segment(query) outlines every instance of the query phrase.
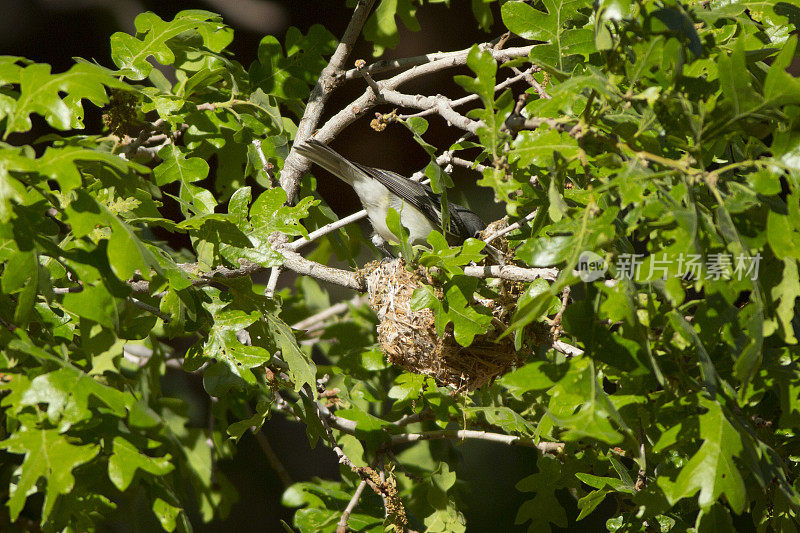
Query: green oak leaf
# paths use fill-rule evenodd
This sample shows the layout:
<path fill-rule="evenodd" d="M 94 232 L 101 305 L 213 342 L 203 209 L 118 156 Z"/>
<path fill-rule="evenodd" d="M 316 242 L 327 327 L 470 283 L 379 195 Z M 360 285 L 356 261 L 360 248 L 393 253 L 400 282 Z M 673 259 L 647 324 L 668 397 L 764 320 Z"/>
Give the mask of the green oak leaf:
<path fill-rule="evenodd" d="M 491 315 L 486 312 L 480 312 L 474 308 L 473 294 L 477 286 L 478 279 L 457 274 L 444 286 L 444 297 L 442 301 L 438 299 L 432 287 L 425 285 L 415 290 L 411 302 L 412 310 L 419 310 L 423 308 L 430 308 L 434 313 L 437 332 L 438 336 L 444 336 L 446 327 L 451 321 L 453 325 L 453 334 L 457 343 L 465 347 L 471 345 L 475 336 L 487 332 L 492 320 Z"/>
<path fill-rule="evenodd" d="M 29 131 L 32 126 L 30 115 L 36 113 L 42 116 L 52 127 L 63 130 L 81 126 L 78 121 L 83 114 L 81 100 L 85 98 L 100 108 L 108 102 L 107 88 L 130 90 L 129 86 L 113 77 L 110 71 L 97 65 L 86 63 L 76 64 L 66 72 L 59 74 L 51 74 L 51 65 L 35 63 L 24 67 L 19 73 L 20 94 L 6 120 L 4 140 L 12 133 Z"/>
<path fill-rule="evenodd" d="M 252 416 L 246 419 L 235 422 L 229 425 L 226 430 L 227 434 L 237 441 L 243 436 L 245 432 L 252 429 L 255 432 L 260 431 L 265 421 L 269 416 L 271 403 L 260 399 Z"/>
<path fill-rule="evenodd" d="M 44 154 L 35 163 L 38 172 L 58 182 L 62 192 L 66 192 L 81 187 L 82 183 L 81 172 L 83 165 L 80 163 L 94 162 L 104 164 L 113 168 L 121 174 L 127 174 L 131 172 L 136 172 L 144 174 L 149 173 L 147 167 L 126 160 L 116 155 L 96 150 L 92 150 L 74 146 L 67 146 L 59 148 L 48 147 Z"/>
<path fill-rule="evenodd" d="M 538 472 L 524 478 L 517 483 L 516 488 L 522 492 L 535 492 L 534 498 L 523 503 L 518 510 L 515 520 L 515 524 L 522 524 L 528 521 L 532 521 L 538 531 L 548 532 L 552 531 L 550 523 L 563 528 L 567 528 L 567 515 L 565 510 L 559 502 L 555 495 L 555 491 L 566 487 L 561 464 L 554 458 L 547 455 L 542 455 L 537 462 Z"/>
<path fill-rule="evenodd" d="M 399 41 L 399 30 L 396 20 L 398 16 L 409 31 L 419 31 L 421 28 L 416 18 L 416 7 L 411 0 L 381 0 L 364 26 L 364 35 L 366 39 L 374 43 L 373 52 L 374 57 L 382 55 L 386 48 L 395 48 Z"/>
<path fill-rule="evenodd" d="M 59 429 L 39 429 L 24 427 L 0 443 L 0 448 L 12 453 L 25 455 L 21 466 L 19 479 L 12 488 L 8 504 L 11 520 L 17 519 L 29 494 L 37 492 L 37 482 L 42 477 L 46 479 L 45 497 L 42 512 L 43 521 L 47 519 L 53 509 L 58 496 L 68 494 L 74 487 L 75 479 L 72 473 L 73 469 L 92 460 L 100 452 L 100 447 L 95 444 L 78 445 L 74 439 L 60 433 Z"/>
<path fill-rule="evenodd" d="M 91 398 L 97 399 L 109 409 L 101 409 L 120 418 L 125 416 L 127 407 L 132 404 L 134 398 L 130 394 L 105 385 L 76 369 L 69 367 L 64 367 L 58 370 L 35 377 L 22 395 L 19 406 L 47 404 L 46 412 L 51 423 L 56 424 L 61 432 L 66 431 L 73 425 L 89 419 L 96 415 L 96 407 L 90 408 Z"/>
<path fill-rule="evenodd" d="M 258 312 L 247 313 L 241 310 L 220 311 L 214 315 L 214 323 L 206 341 L 203 345 L 201 355 L 206 358 L 213 358 L 227 365 L 231 373 L 239 377 L 249 384 L 255 384 L 255 378 L 251 369 L 262 365 L 271 359 L 270 352 L 259 346 L 249 346 L 244 344 L 235 336 L 238 331 L 246 328 L 258 320 L 260 316 Z"/>
<path fill-rule="evenodd" d="M 120 69 L 120 73 L 132 80 L 141 80 L 148 77 L 154 66 L 147 60 L 151 57 L 163 65 L 171 65 L 175 60 L 175 50 L 177 43 L 169 41 L 185 32 L 193 31 L 201 35 L 206 34 L 203 39 L 206 44 L 221 49 L 212 37 L 215 33 L 226 32 L 226 27 L 222 24 L 220 16 L 208 11 L 196 10 L 187 10 L 177 13 L 172 21 L 165 21 L 152 12 L 143 13 L 137 16 L 134 22 L 137 32 L 136 37 L 120 31 L 111 36 L 111 55 L 114 62 Z"/>
<path fill-rule="evenodd" d="M 129 487 L 137 470 L 140 469 L 154 476 L 163 476 L 174 470 L 174 466 L 170 461 L 172 456 L 168 455 L 155 458 L 142 454 L 130 441 L 118 436 L 113 438 L 112 449 L 112 454 L 108 461 L 108 472 L 109 478 L 119 490 L 124 491 Z"/>
<path fill-rule="evenodd" d="M 159 157 L 164 161 L 156 167 L 153 172 L 156 184 L 162 186 L 176 181 L 180 183 L 179 199 L 182 203 L 182 211 L 187 217 L 190 210 L 197 214 L 209 214 L 214 212 L 217 202 L 212 193 L 208 190 L 194 184 L 195 182 L 205 179 L 208 175 L 209 167 L 206 161 L 198 157 L 187 158 L 183 150 L 173 144 L 169 144 L 159 151 Z"/>
<path fill-rule="evenodd" d="M 232 313 L 231 316 L 239 320 L 232 329 L 242 329 L 247 324 L 254 347 L 266 346 L 273 350 L 280 349 L 283 360 L 287 363 L 295 385 L 295 390 L 300 391 L 305 385 L 316 397 L 316 365 L 300 347 L 290 327 L 278 316 L 280 309 L 273 300 L 254 292 L 250 278 L 224 280 L 234 295 L 234 302 L 223 312 Z"/>
<path fill-rule="evenodd" d="M 296 27 L 291 27 L 286 31 L 285 54 L 278 39 L 270 35 L 264 37 L 258 45 L 257 60 L 251 65 L 248 73 L 251 83 L 262 93 L 283 100 L 293 100 L 307 98 L 311 88 L 315 85 L 322 70 L 327 64 L 326 56 L 334 52 L 337 42 L 337 38 L 320 24 L 313 24 L 305 36 Z"/>
<path fill-rule="evenodd" d="M 427 267 L 436 266 L 440 267 L 452 274 L 463 274 L 463 266 L 467 265 L 473 262 L 477 263 L 486 256 L 480 253 L 485 245 L 482 241 L 472 238 L 468 239 L 460 246 L 450 246 L 447 242 L 445 238 L 441 233 L 435 231 L 430 233 L 427 240 L 431 247 L 430 251 L 423 250 L 419 258 L 419 263 Z"/>
<path fill-rule="evenodd" d="M 182 512 L 181 508 L 171 504 L 161 498 L 157 498 L 153 501 L 152 508 L 153 512 L 156 516 L 164 530 L 169 531 L 175 530 L 178 518 Z"/>
<path fill-rule="evenodd" d="M 671 502 L 676 502 L 683 498 L 691 497 L 700 490 L 698 501 L 701 508 L 706 509 L 713 505 L 723 494 L 731 508 L 739 515 L 744 509 L 746 493 L 745 483 L 739 468 L 734 461 L 734 457 L 742 455 L 744 449 L 741 435 L 729 421 L 719 404 L 711 400 L 700 398 L 700 405 L 708 410 L 699 416 L 700 437 L 702 442 L 699 449 L 683 467 L 675 481 L 660 477 L 658 482 Z"/>
<path fill-rule="evenodd" d="M 544 127 L 533 131 L 521 131 L 513 143 L 512 151 L 509 155 L 509 160 L 521 166 L 528 166 L 532 165 L 545 167 L 552 164 L 554 158 L 561 157 L 568 159 L 574 158 L 578 153 L 578 143 L 566 133 L 562 133 L 555 130 Z"/>
<path fill-rule="evenodd" d="M 785 259 L 784 262 L 782 281 L 772 289 L 772 297 L 774 301 L 780 300 L 780 302 L 775 310 L 776 319 L 781 329 L 781 334 L 787 344 L 797 344 L 797 339 L 795 335 L 793 322 L 796 318 L 795 309 L 795 304 L 796 298 L 800 297 L 800 277 L 796 260 Z M 776 326 L 775 321 L 771 322 Z"/>

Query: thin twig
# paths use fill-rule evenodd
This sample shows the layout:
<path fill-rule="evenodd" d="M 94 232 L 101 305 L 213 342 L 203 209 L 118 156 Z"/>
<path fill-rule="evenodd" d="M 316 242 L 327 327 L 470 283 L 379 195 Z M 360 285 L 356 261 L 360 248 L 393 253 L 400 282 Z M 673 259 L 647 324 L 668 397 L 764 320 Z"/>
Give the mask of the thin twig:
<path fill-rule="evenodd" d="M 510 38 L 512 34 L 509 30 L 496 39 L 493 45 L 493 49 L 498 50 L 502 49 Z"/>
<path fill-rule="evenodd" d="M 303 237 L 287 244 L 285 247 L 293 251 L 296 251 L 308 244 L 323 236 L 349 224 L 357 221 L 366 218 L 367 214 L 366 210 L 362 210 L 348 216 L 328 224 L 308 234 L 308 238 Z"/>
<path fill-rule="evenodd" d="M 355 62 L 356 68 L 361 71 L 362 77 L 373 90 L 376 95 L 380 95 L 381 89 L 369 73 L 364 69 L 365 61 L 360 59 Z"/>
<path fill-rule="evenodd" d="M 637 475 L 637 479 L 634 487 L 636 491 L 640 491 L 647 486 L 647 475 L 646 452 L 645 442 L 646 438 L 641 420 L 640 419 L 638 427 L 637 436 L 639 443 L 639 469 Z"/>
<path fill-rule="evenodd" d="M 407 477 L 413 481 L 417 483 L 424 483 L 424 481 L 421 477 L 414 474 L 407 469 L 397 457 L 393 451 L 387 450 L 386 454 L 400 470 Z"/>
<path fill-rule="evenodd" d="M 59 294 L 78 293 L 83 291 L 84 289 L 83 285 L 77 285 L 70 287 L 53 287 L 52 290 L 54 294 Z"/>
<path fill-rule="evenodd" d="M 494 234 L 485 239 L 485 242 L 488 243 L 521 227 L 522 223 L 528 222 L 534 219 L 538 211 L 534 210 L 523 218 L 518 221 L 507 226 L 499 230 Z"/>
<path fill-rule="evenodd" d="M 318 415 L 326 434 L 328 440 L 335 454 L 337 455 L 339 463 L 345 465 L 355 472 L 358 472 L 359 468 L 346 454 L 336 440 L 331 427 L 328 421 L 328 417 L 324 413 L 322 404 L 318 402 L 313 402 L 317 408 Z M 363 477 L 361 478 L 368 482 L 375 491 L 380 494 L 380 488 L 373 486 L 368 477 Z"/>
<path fill-rule="evenodd" d="M 516 73 L 514 74 L 523 75 L 525 80 L 532 86 L 541 99 L 550 99 L 551 97 L 546 91 L 542 85 L 534 78 L 530 69 L 525 72 L 520 71 L 518 68 L 514 67 L 511 69 Z"/>
<path fill-rule="evenodd" d="M 371 64 L 361 69 L 355 68 L 349 70 L 339 75 L 339 79 L 354 79 L 360 77 L 366 72 L 372 75 L 389 71 L 413 67 L 430 63 L 452 60 L 456 60 L 456 65 L 460 64 L 461 59 L 466 57 L 471 48 L 462 50 L 447 52 L 439 52 L 391 60 L 382 60 Z M 528 55 L 532 47 L 522 47 L 521 49 L 507 49 L 501 53 L 494 54 L 501 51 L 503 49 L 495 49 L 497 42 L 493 43 L 484 43 L 478 47 L 494 49 L 493 56 L 499 61 L 506 61 L 512 58 L 524 56 Z M 524 53 L 518 53 L 515 51 L 525 49 Z M 509 54 L 507 54 L 509 50 L 513 51 Z"/>
<path fill-rule="evenodd" d="M 561 305 L 552 322 L 554 327 L 560 329 L 560 326 L 563 314 L 566 308 L 569 298 L 571 290 L 571 286 L 566 286 L 562 292 Z"/>
<path fill-rule="evenodd" d="M 564 447 L 564 443 L 558 442 L 542 442 L 536 443 L 534 439 L 530 438 L 473 430 L 437 430 L 428 432 L 394 435 L 391 438 L 391 445 L 396 445 L 416 442 L 426 440 L 440 440 L 444 439 L 463 440 L 470 439 L 481 440 L 509 445 L 523 446 L 525 447 L 536 448 L 545 453 L 559 452 Z"/>
<path fill-rule="evenodd" d="M 382 483 L 377 483 L 370 474 L 374 474 L 374 470 L 367 468 L 359 468 L 346 454 L 336 440 L 328 420 L 332 416 L 329 410 L 318 401 L 314 401 L 318 415 L 329 442 L 334 452 L 337 456 L 340 464 L 343 464 L 359 475 L 373 490 L 377 494 L 383 497 L 387 495 L 386 490 Z"/>
<path fill-rule="evenodd" d="M 337 525 L 336 533 L 345 533 L 347 530 L 347 525 L 350 515 L 355 508 L 367 484 L 366 480 L 362 479 L 356 489 L 347 506 L 343 512 Z"/>
<path fill-rule="evenodd" d="M 347 301 L 338 303 L 324 310 L 298 322 L 292 325 L 292 328 L 298 330 L 312 331 L 318 328 L 327 320 L 346 311 L 352 306 L 358 306 L 365 302 L 365 298 L 359 295 Z"/>
<path fill-rule="evenodd" d="M 384 464 L 378 464 L 378 472 L 379 478 L 381 485 L 384 485 L 386 480 L 385 469 Z M 384 518 L 384 522 L 386 522 L 389 515 L 389 508 L 387 496 L 385 494 L 381 494 L 384 505 L 385 514 Z"/>
<path fill-rule="evenodd" d="M 584 354 L 584 351 L 563 341 L 559 340 L 555 340 L 552 344 L 552 348 L 568 356 L 579 356 Z"/>
<path fill-rule="evenodd" d="M 435 163 L 441 167 L 445 167 L 445 171 L 449 173 L 447 169 L 446 165 L 454 164 L 466 168 L 477 171 L 482 173 L 487 167 L 481 164 L 461 158 L 455 157 L 452 150 L 447 150 L 436 158 Z M 413 181 L 417 181 L 426 185 L 430 180 L 426 178 L 424 172 L 425 168 L 424 168 L 411 175 L 410 179 Z M 470 136 L 472 136 L 472 134 L 468 132 L 453 144 L 458 144 Z"/>
<path fill-rule="evenodd" d="M 281 461 L 272 447 L 267 437 L 264 433 L 262 428 L 256 429 L 255 426 L 252 430 L 257 442 L 267 459 L 271 467 L 277 474 L 284 488 L 288 488 L 294 483 L 288 471 Z M 253 414 L 248 406 L 249 417 Z"/>
<path fill-rule="evenodd" d="M 273 167 L 271 163 L 267 159 L 264 153 L 262 148 L 260 139 L 253 139 L 252 143 L 258 156 L 262 164 L 262 169 L 264 173 L 272 179 L 273 177 L 271 171 Z"/>
<path fill-rule="evenodd" d="M 397 427 L 401 427 L 409 425 L 414 423 L 433 418 L 434 414 L 431 410 L 427 409 L 423 409 L 422 411 L 410 415 L 406 415 L 402 417 L 393 423 L 393 426 Z"/>
<path fill-rule="evenodd" d="M 279 277 L 283 270 L 281 266 L 277 266 L 270 269 L 270 274 L 264 293 L 266 297 L 272 299 L 276 290 Z"/>
<path fill-rule="evenodd" d="M 519 74 L 509 78 L 500 83 L 495 86 L 494 91 L 496 92 L 500 91 L 524 78 L 524 75 L 532 71 L 534 67 L 531 68 Z M 464 97 L 454 100 L 450 102 L 451 107 L 455 108 L 468 103 L 479 99 L 481 95 L 475 94 L 471 94 Z M 434 108 L 430 108 L 419 112 L 415 114 L 401 115 L 397 117 L 404 120 L 412 117 L 422 117 L 434 114 L 438 111 Z"/>
<path fill-rule="evenodd" d="M 453 156 L 451 152 L 447 152 L 449 159 L 446 161 L 449 163 L 476 171 L 482 174 L 488 167 L 482 164 L 471 161 Z"/>
<path fill-rule="evenodd" d="M 160 311 L 159 309 L 152 306 L 133 297 L 129 297 L 128 299 L 133 305 L 150 313 L 156 316 L 161 319 L 165 323 L 169 323 L 171 320 L 171 316 L 167 314 Z"/>

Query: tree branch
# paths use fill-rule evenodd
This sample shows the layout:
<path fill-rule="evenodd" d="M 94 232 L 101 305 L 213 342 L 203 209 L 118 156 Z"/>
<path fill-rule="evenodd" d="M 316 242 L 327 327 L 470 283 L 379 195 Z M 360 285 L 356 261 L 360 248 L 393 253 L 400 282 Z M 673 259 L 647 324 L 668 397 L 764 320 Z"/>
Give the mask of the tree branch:
<path fill-rule="evenodd" d="M 254 435 L 259 446 L 262 450 L 272 468 L 278 476 L 284 488 L 288 488 L 294 483 L 288 471 L 282 463 L 270 443 L 268 437 L 263 433 L 263 428 L 258 430 L 253 428 Z"/>
<path fill-rule="evenodd" d="M 565 445 L 560 442 L 541 442 L 537 444 L 534 439 L 503 434 L 474 430 L 435 430 L 430 432 L 412 433 L 403 433 L 392 435 L 388 447 L 403 444 L 425 440 L 461 439 L 459 440 L 471 439 L 484 440 L 504 444 L 536 448 L 544 452 L 556 452 Z M 325 417 L 325 425 L 351 435 L 355 434 L 358 423 L 338 417 L 325 407 L 320 405 L 319 413 L 321 417 Z M 419 413 L 406 416 L 391 424 L 390 428 L 401 428 L 411 423 L 425 419 L 430 416 L 430 412 L 423 411 Z"/>
<path fill-rule="evenodd" d="M 564 447 L 564 443 L 558 442 L 542 442 L 536 443 L 534 439 L 489 432 L 473 430 L 437 430 L 413 434 L 405 434 L 393 435 L 391 438 L 391 446 L 428 440 L 456 439 L 461 440 L 472 439 L 481 440 L 503 444 L 536 448 L 545 453 L 557 453 Z"/>
<path fill-rule="evenodd" d="M 494 91 L 496 92 L 500 91 L 518 81 L 524 78 L 525 75 L 532 71 L 534 67 L 531 68 L 519 74 L 509 78 L 500 83 L 495 86 Z M 471 94 L 464 97 L 451 101 L 450 106 L 454 108 L 479 99 L 481 97 L 477 94 Z M 404 120 L 413 117 L 422 117 L 437 113 L 437 109 L 430 108 L 414 114 L 400 115 L 399 118 Z"/>
<path fill-rule="evenodd" d="M 401 66 L 389 68 L 401 68 L 408 65 L 416 65 L 411 68 L 390 78 L 376 82 L 382 94 L 387 90 L 396 90 L 400 85 L 423 76 L 446 69 L 465 65 L 470 48 L 458 51 L 425 55 L 403 60 L 394 60 Z M 362 116 L 381 101 L 372 88 L 368 87 L 364 93 L 333 116 L 321 127 L 314 137 L 323 142 L 329 142 L 349 125 Z M 519 57 L 527 56 L 534 45 L 500 50 L 494 50 L 489 42 L 479 46 L 491 53 L 497 61 L 506 61 Z M 372 73 L 369 66 L 363 69 Z"/>
<path fill-rule="evenodd" d="M 347 311 L 352 306 L 356 306 L 365 302 L 365 298 L 359 295 L 347 301 L 340 302 L 324 310 L 298 322 L 292 325 L 292 328 L 298 330 L 312 331 L 320 328 L 324 322 L 330 318 Z"/>
<path fill-rule="evenodd" d="M 414 95 L 407 94 L 391 89 L 381 89 L 379 99 L 383 102 L 408 108 L 413 108 L 427 110 L 433 109 L 446 120 L 455 126 L 470 132 L 471 133 L 476 133 L 477 127 L 480 123 L 472 120 L 460 114 L 453 109 L 451 100 L 441 95 L 434 96 Z"/>
<path fill-rule="evenodd" d="M 512 265 L 503 265 L 479 266 L 468 266 L 464 267 L 464 274 L 471 277 L 484 278 L 496 278 L 514 281 L 530 282 L 536 279 L 541 278 L 552 281 L 556 279 L 558 275 L 558 269 L 552 268 L 525 268 Z"/>
<path fill-rule="evenodd" d="M 289 203 L 293 203 L 303 175 L 310 167 L 310 161 L 300 155 L 294 148 L 309 138 L 317 127 L 323 112 L 325 104 L 336 86 L 337 74 L 344 66 L 367 18 L 375 0 L 358 0 L 350 21 L 339 44 L 326 67 L 322 71 L 317 83 L 311 93 L 303 117 L 299 123 L 292 148 L 284 162 L 284 166 L 280 173 L 279 182 L 285 192 Z M 265 295 L 271 298 L 274 294 L 282 269 L 278 267 L 272 269 L 265 291 Z M 277 241 L 283 243 L 287 240 L 285 235 L 279 233 Z"/>
<path fill-rule="evenodd" d="M 362 210 L 336 221 L 330 223 L 310 233 L 307 239 L 304 237 L 287 244 L 286 247 L 292 251 L 296 251 L 317 239 L 342 227 L 362 219 L 367 216 L 366 210 Z"/>
<path fill-rule="evenodd" d="M 537 213 L 537 210 L 534 210 L 523 218 L 518 221 L 507 226 L 501 229 L 492 235 L 485 239 L 485 242 L 488 243 L 521 227 L 522 223 L 528 222 L 534 219 Z"/>
<path fill-rule="evenodd" d="M 366 285 L 360 273 L 327 266 L 307 259 L 284 246 L 275 248 L 284 256 L 285 261 L 281 267 L 324 281 L 362 292 L 366 292 Z M 466 276 L 481 278 L 496 278 L 517 281 L 529 282 L 539 278 L 555 280 L 559 271 L 554 268 L 525 268 L 512 265 L 499 265 L 485 266 L 475 265 L 463 267 Z M 265 269 L 258 264 L 242 261 L 242 266 L 236 270 L 221 266 L 208 273 L 203 274 L 191 282 L 193 286 L 203 286 L 212 284 L 218 279 L 233 278 L 251 275 Z M 135 294 L 149 294 L 150 282 L 143 280 L 127 282 Z M 184 271 L 193 272 L 198 268 L 196 263 L 185 263 L 177 265 Z"/>
<path fill-rule="evenodd" d="M 578 356 L 583 355 L 584 351 L 563 341 L 559 340 L 555 340 L 552 344 L 552 348 L 568 356 Z"/>
<path fill-rule="evenodd" d="M 283 266 L 299 274 L 306 275 L 325 281 L 361 292 L 365 292 L 366 288 L 366 284 L 361 276 L 355 272 L 326 266 L 307 259 L 297 253 L 284 248 L 279 250 L 286 260 Z"/>
<path fill-rule="evenodd" d="M 222 278 L 236 278 L 251 275 L 264 269 L 259 264 L 242 261 L 242 266 L 237 269 L 233 269 L 223 266 L 218 267 L 207 273 L 202 273 L 195 279 L 191 281 L 192 286 L 204 286 L 214 283 L 215 279 Z M 150 282 L 142 280 L 130 281 L 128 283 L 134 294 L 149 294 Z M 198 268 L 198 263 L 181 263 L 176 265 L 186 273 L 195 274 Z"/>
<path fill-rule="evenodd" d="M 375 0 L 359 0 L 342 38 L 328 64 L 322 71 L 318 81 L 311 93 L 304 115 L 299 124 L 294 143 L 298 144 L 309 138 L 316 128 L 324 110 L 324 106 L 336 86 L 337 74 L 344 66 L 356 40 L 367 18 Z M 295 197 L 303 174 L 310 168 L 310 162 L 298 154 L 295 150 L 291 150 L 280 174 L 280 185 L 285 191 L 290 202 Z"/>
<path fill-rule="evenodd" d="M 448 52 L 439 52 L 410 57 L 388 60 L 381 60 L 360 69 L 353 68 L 339 74 L 338 79 L 347 80 L 359 78 L 365 73 L 373 75 L 393 70 L 408 68 L 435 62 L 454 61 L 453 66 L 464 64 L 466 56 L 471 49 L 467 49 Z M 479 44 L 482 49 L 491 51 L 493 56 L 499 61 L 507 61 L 512 58 L 528 55 L 533 46 L 505 49 L 495 49 L 494 42 Z M 525 53 L 518 53 L 525 48 Z"/>
<path fill-rule="evenodd" d="M 467 58 L 471 48 L 458 51 L 446 53 L 441 58 L 415 66 L 387 80 L 385 86 L 393 89 L 413 79 L 446 69 L 466 65 Z M 528 56 L 535 45 L 497 50 L 493 49 L 489 43 L 484 43 L 478 47 L 490 53 L 495 60 L 500 63 L 520 57 Z"/>
<path fill-rule="evenodd" d="M 356 489 L 347 506 L 343 512 L 337 525 L 336 533 L 345 533 L 347 530 L 347 526 L 350 515 L 355 508 L 367 484 L 366 480 L 362 479 Z"/>
<path fill-rule="evenodd" d="M 135 306 L 154 315 L 159 318 L 165 323 L 169 323 L 171 320 L 171 316 L 167 314 L 160 311 L 159 309 L 152 306 L 133 297 L 129 297 L 128 300 Z"/>

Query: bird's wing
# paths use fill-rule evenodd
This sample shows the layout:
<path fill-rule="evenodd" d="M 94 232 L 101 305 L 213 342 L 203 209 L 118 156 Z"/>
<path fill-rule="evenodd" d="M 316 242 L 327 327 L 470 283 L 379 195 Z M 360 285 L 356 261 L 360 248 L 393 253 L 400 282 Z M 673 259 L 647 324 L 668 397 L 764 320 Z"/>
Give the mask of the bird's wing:
<path fill-rule="evenodd" d="M 382 184 L 390 191 L 421 212 L 436 225 L 441 225 L 441 195 L 432 191 L 430 186 L 416 182 L 393 172 L 352 163 L 359 169 Z M 451 244 L 459 244 L 469 237 L 473 237 L 480 231 L 485 228 L 485 224 L 474 212 L 459 204 L 448 202 L 448 210 L 450 222 L 446 237 Z"/>
<path fill-rule="evenodd" d="M 383 185 L 391 192 L 422 213 L 430 220 L 436 224 L 440 224 L 439 208 L 439 195 L 434 194 L 430 187 L 408 179 L 394 172 L 365 166 L 353 163 L 360 170 Z"/>

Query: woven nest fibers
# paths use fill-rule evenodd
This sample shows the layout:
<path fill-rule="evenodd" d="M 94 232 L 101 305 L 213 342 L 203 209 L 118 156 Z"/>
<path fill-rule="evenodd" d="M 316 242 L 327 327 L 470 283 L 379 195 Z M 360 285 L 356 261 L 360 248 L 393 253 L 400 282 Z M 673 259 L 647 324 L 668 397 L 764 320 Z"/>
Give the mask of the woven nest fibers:
<path fill-rule="evenodd" d="M 520 364 L 522 360 L 518 357 L 512 336 L 497 340 L 507 326 L 523 284 L 511 282 L 502 291 L 503 297 L 499 299 L 479 299 L 479 303 L 490 309 L 494 318 L 491 329 L 483 335 L 477 335 L 470 347 L 463 347 L 454 340 L 451 323 L 446 329 L 444 337 L 439 337 L 436 331 L 434 314 L 430 309 L 412 310 L 410 301 L 414 290 L 424 284 L 433 285 L 441 298 L 441 290 L 423 267 L 411 272 L 407 270 L 403 261 L 399 259 L 394 261 L 372 262 L 365 266 L 363 273 L 367 283 L 370 305 L 379 317 L 378 339 L 389 362 L 411 372 L 432 376 L 440 385 L 450 385 L 460 392 L 474 390 L 492 381 Z"/>

